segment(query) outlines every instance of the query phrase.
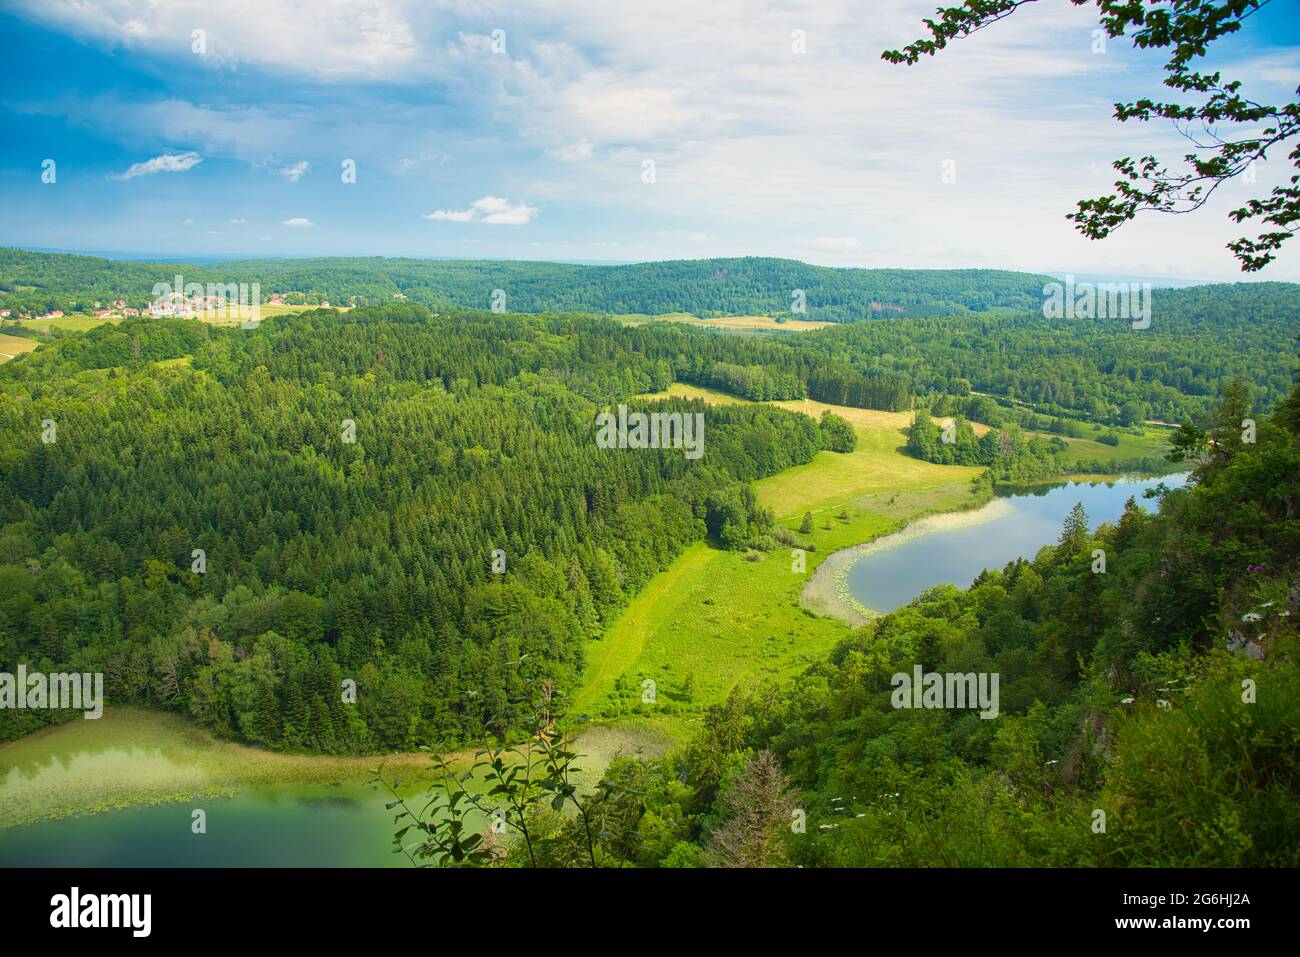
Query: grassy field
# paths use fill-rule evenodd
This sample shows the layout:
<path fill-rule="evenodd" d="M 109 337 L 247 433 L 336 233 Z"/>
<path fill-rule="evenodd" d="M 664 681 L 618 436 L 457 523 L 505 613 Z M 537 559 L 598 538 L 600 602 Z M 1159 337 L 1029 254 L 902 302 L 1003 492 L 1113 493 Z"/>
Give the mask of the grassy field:
<path fill-rule="evenodd" d="M 233 325 L 252 317 L 252 307 L 237 307 L 219 312 L 212 311 L 196 313 L 196 318 L 214 325 Z M 261 320 L 265 320 L 285 315 L 299 313 L 317 308 L 313 306 L 297 305 L 276 305 L 263 303 L 259 308 Z M 348 307 L 330 307 L 342 312 L 348 311 Z"/>
<path fill-rule="evenodd" d="M 1135 435 L 1128 432 L 1119 432 L 1119 446 L 1113 446 L 1085 437 L 1065 439 L 1070 447 L 1066 462 L 1095 461 L 1114 462 L 1147 457 L 1161 457 L 1167 452 L 1169 439 L 1172 429 L 1158 426 L 1144 426 L 1142 435 Z"/>
<path fill-rule="evenodd" d="M 799 520 L 806 510 L 818 514 L 848 507 L 881 507 L 879 492 L 930 489 L 954 483 L 965 483 L 983 471 L 977 467 L 937 465 L 904 455 L 905 431 L 911 420 L 911 412 L 891 412 L 835 406 L 813 400 L 772 402 L 777 406 L 819 418 L 824 410 L 832 410 L 854 425 L 859 444 L 853 453 L 820 452 L 808 465 L 798 466 L 755 483 L 760 502 L 772 510 L 779 520 Z M 747 401 L 717 390 L 676 382 L 664 393 L 637 396 L 642 399 L 670 396 L 702 399 L 713 404 L 733 404 Z M 972 427 L 980 436 L 988 431 L 988 427 L 977 424 Z"/>
<path fill-rule="evenodd" d="M 638 314 L 624 314 L 612 316 L 615 320 L 627 325 L 638 325 L 652 321 L 680 322 L 698 326 L 736 331 L 762 331 L 766 332 L 783 331 L 796 332 L 813 331 L 831 326 L 836 323 L 796 319 L 791 319 L 780 323 L 768 316 L 732 316 L 703 319 L 687 313 L 669 313 L 656 315 Z"/>
<path fill-rule="evenodd" d="M 121 317 L 103 318 L 81 315 L 54 318 L 22 320 L 23 325 L 43 332 L 56 328 L 74 332 L 84 332 L 106 322 L 118 323 L 122 321 Z M 251 316 L 251 307 L 235 307 L 220 314 L 214 311 L 196 313 L 192 317 L 215 325 L 233 325 Z M 260 315 L 262 319 L 303 312 L 317 307 L 300 305 L 283 305 L 261 304 Z M 333 307 L 346 312 L 349 307 Z"/>
<path fill-rule="evenodd" d="M 34 350 L 38 344 L 36 340 L 23 337 L 0 333 L 0 362 L 8 360 L 20 354 Z"/>
<path fill-rule="evenodd" d="M 88 316 L 77 315 L 46 319 L 38 319 L 22 320 L 22 326 L 48 333 L 51 329 L 56 328 L 72 332 L 85 332 L 105 322 L 120 322 L 120 319 L 107 319 Z"/>
<path fill-rule="evenodd" d="M 850 631 L 838 620 L 813 616 L 800 605 L 800 593 L 808 576 L 832 552 L 894 531 L 921 514 L 964 507 L 974 502 L 970 481 L 980 469 L 936 465 L 912 459 L 899 452 L 909 414 L 834 408 L 855 426 L 860 444 L 852 454 L 821 453 L 810 463 L 754 483 L 760 502 L 773 511 L 780 523 L 796 530 L 805 511 L 814 515 L 813 532 L 797 536 L 807 549 L 803 572 L 792 569 L 792 550 L 785 546 L 761 555 L 722 550 L 707 543 L 695 543 L 632 601 L 602 640 L 589 646 L 583 685 L 573 696 L 568 713 L 603 720 L 647 722 L 676 738 L 686 737 L 705 708 L 724 699 L 734 686 L 753 688 L 765 680 L 789 677 L 822 657 Z M 724 403 L 744 401 L 709 389 L 675 384 L 670 393 Z M 646 679 L 654 681 L 654 703 L 644 702 Z M 826 405 L 809 401 L 808 412 L 817 416 Z M 804 403 L 777 403 L 802 411 Z"/>

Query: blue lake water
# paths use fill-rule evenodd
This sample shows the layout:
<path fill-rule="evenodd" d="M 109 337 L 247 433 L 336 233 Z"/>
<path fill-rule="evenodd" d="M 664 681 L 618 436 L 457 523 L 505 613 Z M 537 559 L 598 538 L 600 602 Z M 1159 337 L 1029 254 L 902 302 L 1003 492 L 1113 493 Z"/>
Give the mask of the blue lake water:
<path fill-rule="evenodd" d="M 1106 483 L 1068 483 L 999 497 L 1004 514 L 977 524 L 931 532 L 862 557 L 847 570 L 846 581 L 850 594 L 865 607 L 880 612 L 893 611 L 930 587 L 948 582 L 965 588 L 984 568 L 1000 568 L 1016 558 L 1032 558 L 1043 546 L 1058 541 L 1064 519 L 1076 503 L 1082 502 L 1092 526 L 1118 520 L 1129 497 L 1135 497 L 1140 505 L 1154 508 L 1154 502 L 1142 499 L 1142 492 L 1163 483 L 1172 489 L 1185 483 L 1185 472 L 1154 479 L 1119 479 Z"/>

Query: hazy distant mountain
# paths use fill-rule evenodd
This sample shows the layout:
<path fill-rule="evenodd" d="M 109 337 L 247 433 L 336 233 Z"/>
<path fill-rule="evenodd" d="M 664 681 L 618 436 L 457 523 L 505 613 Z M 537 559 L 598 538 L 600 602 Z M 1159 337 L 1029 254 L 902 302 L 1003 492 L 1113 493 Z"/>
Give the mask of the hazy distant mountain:
<path fill-rule="evenodd" d="M 144 301 L 155 283 L 173 282 L 178 270 L 187 282 L 258 282 L 264 299 L 273 294 L 303 294 L 307 303 L 325 299 L 336 304 L 377 304 L 403 299 L 432 306 L 490 307 L 495 290 L 504 293 L 504 309 L 513 312 L 580 311 L 612 314 L 685 312 L 703 316 L 756 314 L 839 321 L 918 315 L 952 315 L 995 308 L 1038 309 L 1047 277 L 999 270 L 920 270 L 831 268 L 775 258 L 702 259 L 614 265 L 591 265 L 551 262 L 366 258 L 271 259 L 194 263 L 129 261 L 55 253 L 0 250 L 0 298 L 8 304 L 63 309 L 71 302 L 112 295 Z"/>

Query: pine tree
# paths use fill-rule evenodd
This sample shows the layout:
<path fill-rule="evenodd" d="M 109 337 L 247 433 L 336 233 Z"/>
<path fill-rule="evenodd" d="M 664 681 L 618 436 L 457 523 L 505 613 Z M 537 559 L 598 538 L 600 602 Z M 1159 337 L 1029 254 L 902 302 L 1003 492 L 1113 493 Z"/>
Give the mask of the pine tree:
<path fill-rule="evenodd" d="M 786 862 L 783 834 L 791 823 L 795 800 L 787 795 L 789 784 L 773 754 L 765 750 L 760 752 L 744 766 L 724 798 L 730 812 L 726 821 L 713 832 L 710 851 L 717 863 L 726 867 L 777 867 Z"/>
<path fill-rule="evenodd" d="M 1068 559 L 1077 556 L 1084 548 L 1088 540 L 1090 527 L 1088 516 L 1081 502 L 1077 502 L 1070 512 L 1065 520 L 1060 538 L 1061 553 Z"/>

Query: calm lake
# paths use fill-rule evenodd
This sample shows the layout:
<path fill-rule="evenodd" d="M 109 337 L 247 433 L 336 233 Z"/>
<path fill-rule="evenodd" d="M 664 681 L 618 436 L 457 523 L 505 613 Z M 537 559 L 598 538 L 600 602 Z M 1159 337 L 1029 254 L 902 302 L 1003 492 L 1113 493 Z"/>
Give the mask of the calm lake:
<path fill-rule="evenodd" d="M 391 854 L 391 813 L 384 811 L 385 797 L 358 783 L 333 786 L 276 786 L 244 789 L 234 796 L 105 811 L 96 814 L 0 830 L 0 866 L 146 867 L 299 866 L 364 866 L 409 865 L 405 858 Z M 194 835 L 191 830 L 191 812 L 195 807 L 205 810 L 207 833 Z"/>
<path fill-rule="evenodd" d="M 985 568 L 999 568 L 1017 558 L 1032 558 L 1042 546 L 1057 542 L 1064 519 L 1076 503 L 1082 503 L 1094 528 L 1100 523 L 1117 521 L 1130 497 L 1151 508 L 1154 504 L 1142 498 L 1142 492 L 1163 483 L 1170 488 L 1181 486 L 1186 481 L 1186 472 L 1152 479 L 1119 479 L 1106 483 L 1072 482 L 1056 486 L 1045 486 L 998 498 L 990 520 L 925 534 L 862 557 L 847 569 L 846 580 L 850 594 L 865 607 L 878 612 L 893 611 L 932 586 L 947 583 L 965 587 Z"/>
<path fill-rule="evenodd" d="M 390 765 L 385 758 L 367 758 L 335 768 L 305 772 L 292 756 L 271 755 L 216 740 L 178 716 L 140 709 L 106 711 L 100 722 L 72 722 L 46 734 L 29 737 L 0 747 L 0 811 L 16 815 L 33 806 L 55 810 L 73 805 L 111 808 L 88 814 L 0 828 L 0 866 L 138 867 L 311 866 L 412 866 L 406 856 L 392 853 L 393 812 L 385 808 L 392 795 L 370 787 L 368 767 L 384 763 L 386 780 L 403 779 L 402 793 L 413 810 L 424 807 L 427 776 L 410 765 Z M 582 758 L 580 780 L 597 780 L 614 755 L 642 750 L 649 755 L 661 753 L 667 745 L 650 735 L 610 728 L 592 728 L 575 739 Z M 265 781 L 243 784 L 228 782 L 231 771 L 265 769 Z M 124 807 L 109 792 L 154 796 L 161 802 Z M 193 834 L 192 815 L 197 808 L 205 813 L 206 833 Z M 469 811 L 469 826 L 480 830 L 488 823 L 485 814 Z M 291 780 L 294 773 L 326 775 L 316 780 Z M 414 765 L 426 769 L 429 761 L 420 755 Z"/>

